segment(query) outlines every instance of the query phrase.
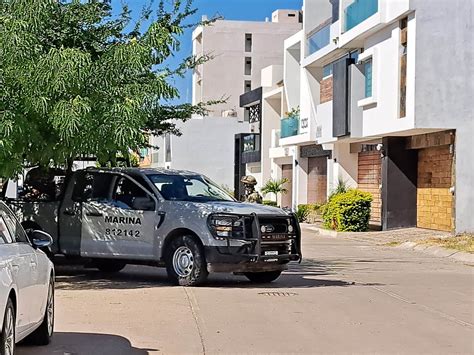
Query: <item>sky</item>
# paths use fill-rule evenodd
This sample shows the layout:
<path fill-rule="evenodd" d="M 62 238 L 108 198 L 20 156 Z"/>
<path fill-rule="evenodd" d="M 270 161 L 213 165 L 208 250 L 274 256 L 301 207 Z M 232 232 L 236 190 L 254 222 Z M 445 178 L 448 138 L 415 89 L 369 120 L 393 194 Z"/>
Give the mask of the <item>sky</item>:
<path fill-rule="evenodd" d="M 204 14 L 211 18 L 217 15 L 222 16 L 228 20 L 264 21 L 266 17 L 270 18 L 273 11 L 277 9 L 301 9 L 303 0 L 194 0 L 194 7 L 198 9 L 197 13 L 188 21 L 192 22 L 198 22 Z M 168 63 L 173 69 L 180 63 L 182 59 L 192 54 L 192 39 L 191 41 L 192 28 L 185 32 L 181 39 L 181 49 Z M 181 98 L 174 103 L 186 102 L 190 102 L 192 96 L 191 89 L 192 81 L 190 71 L 185 78 L 174 78 L 174 84 L 178 89 L 181 94 Z M 138 17 L 143 7 L 149 0 L 111 0 L 115 10 L 120 11 L 121 7 L 121 3 L 127 3 L 132 11 L 132 17 Z M 158 4 L 158 0 L 154 1 Z M 171 3 L 171 0 L 166 1 Z"/>

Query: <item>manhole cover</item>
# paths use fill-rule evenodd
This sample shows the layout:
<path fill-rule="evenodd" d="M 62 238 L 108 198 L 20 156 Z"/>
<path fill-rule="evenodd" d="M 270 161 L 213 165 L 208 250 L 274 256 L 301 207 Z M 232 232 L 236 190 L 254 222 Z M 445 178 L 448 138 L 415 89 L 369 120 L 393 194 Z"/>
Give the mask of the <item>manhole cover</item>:
<path fill-rule="evenodd" d="M 285 297 L 296 296 L 297 294 L 298 293 L 288 292 L 262 292 L 258 294 L 261 295 L 268 296 L 281 297 Z"/>

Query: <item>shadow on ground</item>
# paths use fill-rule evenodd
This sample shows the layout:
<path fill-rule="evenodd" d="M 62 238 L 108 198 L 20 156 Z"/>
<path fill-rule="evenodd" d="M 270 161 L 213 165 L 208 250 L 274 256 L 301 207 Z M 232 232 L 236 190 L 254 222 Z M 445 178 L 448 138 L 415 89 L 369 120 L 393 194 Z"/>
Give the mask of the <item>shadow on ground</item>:
<path fill-rule="evenodd" d="M 203 287 L 224 288 L 263 288 L 267 289 L 288 288 L 344 287 L 351 286 L 368 286 L 364 284 L 356 283 L 349 280 L 340 280 L 340 272 L 347 267 L 347 263 L 332 261 L 318 261 L 306 258 L 301 264 L 291 264 L 288 270 L 274 282 L 269 284 L 257 284 L 249 282 L 243 275 L 221 274 L 211 274 L 209 280 Z M 100 272 L 94 269 L 86 269 L 76 266 L 57 266 L 56 271 L 56 290 L 85 290 L 118 289 L 133 289 L 163 287 L 170 287 L 173 285 L 168 281 L 165 269 L 141 266 L 129 266 L 122 272 L 111 274 Z"/>
<path fill-rule="evenodd" d="M 48 355 L 55 354 L 86 355 L 104 355 L 108 354 L 112 355 L 147 355 L 152 351 L 158 351 L 158 349 L 142 349 L 133 347 L 129 340 L 121 336 L 105 334 L 81 333 L 69 332 L 56 332 L 53 337 L 52 342 L 47 346 L 39 347 L 22 344 L 18 345 L 15 355 Z"/>

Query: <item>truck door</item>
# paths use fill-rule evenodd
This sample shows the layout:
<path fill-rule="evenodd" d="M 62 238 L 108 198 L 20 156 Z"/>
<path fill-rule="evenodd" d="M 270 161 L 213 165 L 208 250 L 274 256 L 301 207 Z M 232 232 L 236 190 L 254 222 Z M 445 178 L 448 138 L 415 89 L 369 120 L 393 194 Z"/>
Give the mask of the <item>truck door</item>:
<path fill-rule="evenodd" d="M 85 199 L 92 188 L 92 176 L 84 171 L 80 171 L 75 173 L 66 183 L 64 196 L 58 211 L 59 215 L 59 249 L 62 254 L 80 256 L 81 232 L 82 206 L 82 201 Z"/>
<path fill-rule="evenodd" d="M 95 198 L 84 201 L 82 210 L 83 216 L 81 246 L 81 256 L 88 257 L 114 258 L 152 260 L 155 256 L 155 244 L 157 229 L 161 217 L 156 213 L 157 201 L 153 194 L 148 191 L 134 180 L 125 175 L 113 174 L 103 174 L 113 177 L 110 187 L 110 191 L 105 191 L 104 185 L 100 184 L 103 190 L 100 195 L 93 192 Z M 101 174 L 95 174 L 94 179 L 98 178 Z"/>

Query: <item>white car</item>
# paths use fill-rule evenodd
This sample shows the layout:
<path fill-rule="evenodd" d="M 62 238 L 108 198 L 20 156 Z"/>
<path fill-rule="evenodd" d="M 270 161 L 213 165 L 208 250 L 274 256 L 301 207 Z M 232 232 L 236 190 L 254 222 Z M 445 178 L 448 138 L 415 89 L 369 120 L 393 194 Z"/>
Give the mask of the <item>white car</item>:
<path fill-rule="evenodd" d="M 44 252 L 39 248 L 45 248 L 52 244 L 52 238 L 47 233 L 30 230 L 27 234 L 12 212 L 4 203 L 0 201 L 0 323 L 1 327 L 0 346 L 0 355 L 9 355 L 14 354 L 15 344 L 26 338 L 34 344 L 39 345 L 44 345 L 48 344 L 53 333 L 54 319 L 54 268 L 52 263 Z"/>

